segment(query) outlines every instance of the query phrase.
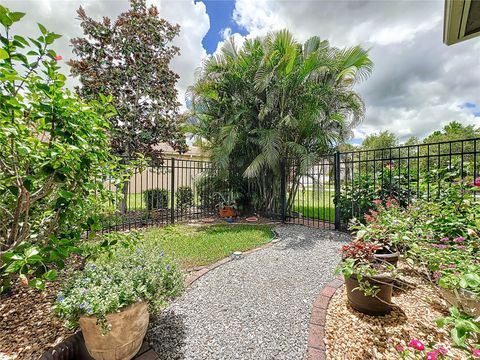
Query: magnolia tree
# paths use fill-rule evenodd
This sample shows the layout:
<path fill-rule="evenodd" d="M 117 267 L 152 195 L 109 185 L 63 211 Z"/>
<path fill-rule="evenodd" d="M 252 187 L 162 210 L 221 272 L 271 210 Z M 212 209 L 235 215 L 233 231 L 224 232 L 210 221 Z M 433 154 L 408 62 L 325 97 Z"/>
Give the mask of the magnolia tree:
<path fill-rule="evenodd" d="M 110 150 L 108 133 L 109 123 L 106 118 L 115 112 L 105 97 L 87 104 L 65 88 L 66 77 L 60 73 L 58 63 L 63 58 L 49 47 L 60 35 L 51 32 L 39 24 L 39 36 L 35 38 L 26 38 L 12 33 L 12 27 L 26 14 L 12 11 L 0 6 L 0 41 L 0 129 L 0 229 L 0 292 L 7 290 L 14 274 L 18 274 L 21 282 L 42 289 L 45 280 L 53 280 L 69 254 L 76 249 L 77 241 L 84 230 L 95 230 L 99 228 L 98 212 L 101 207 L 106 206 L 113 193 L 105 188 L 102 180 L 106 177 L 123 181 L 120 177 L 122 172 Z"/>
<path fill-rule="evenodd" d="M 82 85 L 77 91 L 85 100 L 98 99 L 101 94 L 113 95 L 112 104 L 118 112 L 111 117 L 112 147 L 118 154 L 129 155 L 140 153 L 147 155 L 161 155 L 156 145 L 162 142 L 168 143 L 175 149 L 180 151 L 185 150 L 185 139 L 180 127 L 181 120 L 178 114 L 177 92 L 175 86 L 178 76 L 169 67 L 170 62 L 180 50 L 170 43 L 179 34 L 179 26 L 171 24 L 159 17 L 157 8 L 153 6 L 147 8 L 145 0 L 130 0 L 131 8 L 113 21 L 105 16 L 102 21 L 97 21 L 87 16 L 82 7 L 77 11 L 85 37 L 72 39 L 73 51 L 78 58 L 69 62 L 72 74 L 78 76 Z"/>

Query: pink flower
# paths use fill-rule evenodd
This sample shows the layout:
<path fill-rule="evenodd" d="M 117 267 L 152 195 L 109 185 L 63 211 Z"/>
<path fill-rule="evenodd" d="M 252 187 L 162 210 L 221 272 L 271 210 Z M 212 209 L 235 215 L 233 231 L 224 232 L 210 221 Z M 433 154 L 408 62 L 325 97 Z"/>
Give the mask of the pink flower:
<path fill-rule="evenodd" d="M 405 350 L 405 349 L 402 345 L 398 344 L 395 346 L 395 350 L 398 352 L 404 352 Z"/>
<path fill-rule="evenodd" d="M 473 186 L 480 187 L 480 177 L 479 177 L 475 179 L 473 183 Z"/>
<path fill-rule="evenodd" d="M 411 339 L 408 345 L 408 346 L 420 351 L 423 351 L 425 348 L 424 344 L 420 341 L 416 339 Z"/>
<path fill-rule="evenodd" d="M 476 348 L 478 349 L 473 349 L 472 354 L 473 357 L 476 358 L 480 358 L 480 348 Z"/>
<path fill-rule="evenodd" d="M 435 351 L 431 351 L 426 354 L 426 360 L 437 360 L 437 352 Z"/>
<path fill-rule="evenodd" d="M 448 268 L 452 268 L 450 269 L 455 268 L 456 268 L 456 265 L 454 264 L 450 264 L 449 263 Z"/>
<path fill-rule="evenodd" d="M 459 250 L 465 250 L 466 248 L 466 247 L 462 245 L 458 245 L 455 247 Z"/>
<path fill-rule="evenodd" d="M 59 61 L 63 59 L 64 58 L 60 55 L 56 55 L 53 59 L 56 61 Z"/>
<path fill-rule="evenodd" d="M 377 199 L 373 200 L 373 203 L 376 205 L 381 205 L 382 204 L 382 200 L 380 199 Z"/>
<path fill-rule="evenodd" d="M 464 242 L 465 238 L 461 236 L 457 237 L 453 240 L 454 242 L 459 243 Z"/>
<path fill-rule="evenodd" d="M 436 271 L 433 273 L 433 277 L 435 281 L 439 280 L 441 277 L 441 273 L 440 271 Z"/>
<path fill-rule="evenodd" d="M 431 246 L 435 248 L 441 249 L 445 249 L 449 247 L 448 246 L 443 244 L 432 244 Z"/>
<path fill-rule="evenodd" d="M 440 239 L 440 241 L 444 242 L 448 242 L 451 240 L 447 237 L 443 237 L 445 238 Z"/>

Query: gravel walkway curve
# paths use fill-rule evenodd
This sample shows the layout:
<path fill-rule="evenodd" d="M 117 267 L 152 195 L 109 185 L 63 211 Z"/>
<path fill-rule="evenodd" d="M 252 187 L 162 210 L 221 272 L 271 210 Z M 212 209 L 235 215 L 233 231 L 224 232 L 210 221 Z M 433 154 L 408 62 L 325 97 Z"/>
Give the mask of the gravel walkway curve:
<path fill-rule="evenodd" d="M 274 359 L 303 360 L 306 354 L 309 320 L 314 300 L 325 284 L 333 278 L 333 270 L 340 259 L 339 248 L 348 239 L 347 235 L 337 232 L 321 230 L 297 225 L 288 225 L 275 228 L 280 240 L 271 246 L 221 266 L 209 272 L 194 283 L 184 296 L 174 302 L 157 318 L 152 320 L 148 335 L 148 340 L 161 359 L 168 360 L 178 359 L 199 360 L 236 359 L 249 360 Z"/>

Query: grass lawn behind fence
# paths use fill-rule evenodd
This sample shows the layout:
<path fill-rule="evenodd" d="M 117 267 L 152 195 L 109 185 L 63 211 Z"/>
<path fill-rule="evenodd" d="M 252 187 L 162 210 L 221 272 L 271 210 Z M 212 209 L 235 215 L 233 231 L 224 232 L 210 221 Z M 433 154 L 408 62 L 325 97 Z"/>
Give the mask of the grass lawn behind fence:
<path fill-rule="evenodd" d="M 315 189 L 317 190 L 309 189 L 303 191 L 299 190 L 296 195 L 292 210 L 299 213 L 304 217 L 307 218 L 331 221 L 334 221 L 334 199 L 335 193 L 333 187 L 331 190 Z"/>
<path fill-rule="evenodd" d="M 179 225 L 148 229 L 144 231 L 146 241 L 158 242 L 166 254 L 173 254 L 184 269 L 211 264 L 228 256 L 235 251 L 245 251 L 257 247 L 270 241 L 272 237 L 271 227 L 267 225 L 201 225 Z"/>

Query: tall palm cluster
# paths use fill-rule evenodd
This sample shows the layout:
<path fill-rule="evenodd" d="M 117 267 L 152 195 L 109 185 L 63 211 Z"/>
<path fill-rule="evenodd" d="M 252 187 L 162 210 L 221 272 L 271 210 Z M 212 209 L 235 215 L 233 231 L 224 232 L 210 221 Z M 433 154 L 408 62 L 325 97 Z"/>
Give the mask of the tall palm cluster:
<path fill-rule="evenodd" d="M 241 48 L 237 47 L 232 39 L 225 42 L 220 54 L 208 58 L 198 72 L 196 82 L 189 90 L 192 101 L 192 113 L 198 120 L 194 132 L 211 152 L 212 159 L 233 189 L 243 195 L 244 200 L 259 210 L 273 210 L 279 195 L 279 178 L 282 165 L 288 169 L 289 183 L 287 207 L 291 205 L 296 191 L 296 181 L 303 171 L 313 163 L 318 155 L 327 152 L 350 136 L 352 128 L 362 120 L 364 115 L 364 104 L 353 88 L 356 83 L 367 78 L 371 72 L 373 65 L 366 51 L 359 46 L 343 49 L 332 47 L 329 42 L 313 36 L 303 44 L 295 40 L 289 31 L 283 30 L 263 37 L 245 41 Z"/>

